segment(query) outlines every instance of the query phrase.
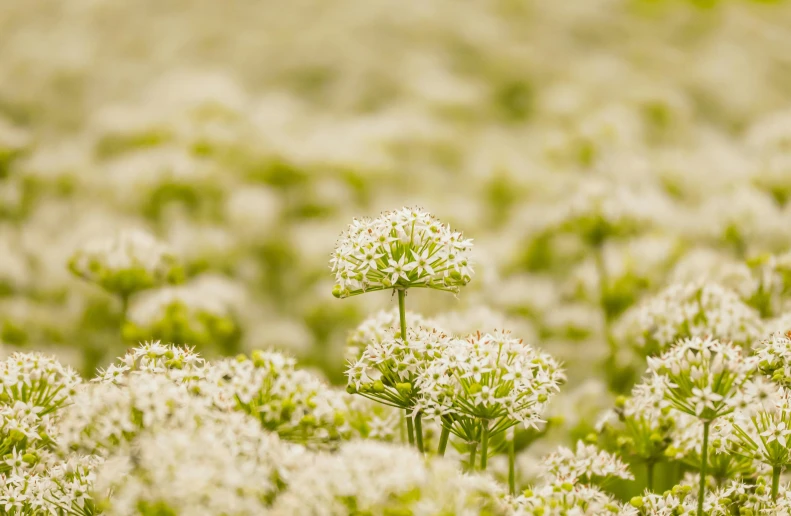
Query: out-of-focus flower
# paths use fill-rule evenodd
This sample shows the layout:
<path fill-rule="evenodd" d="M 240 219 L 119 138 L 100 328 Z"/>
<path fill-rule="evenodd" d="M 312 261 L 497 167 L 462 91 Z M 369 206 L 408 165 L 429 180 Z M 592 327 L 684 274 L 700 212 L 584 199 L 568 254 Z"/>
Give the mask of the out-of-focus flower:
<path fill-rule="evenodd" d="M 137 292 L 167 284 L 181 281 L 183 273 L 178 260 L 170 251 L 167 246 L 158 241 L 148 233 L 136 230 L 120 232 L 111 238 L 92 240 L 76 251 L 68 264 L 74 274 L 126 299 Z"/>

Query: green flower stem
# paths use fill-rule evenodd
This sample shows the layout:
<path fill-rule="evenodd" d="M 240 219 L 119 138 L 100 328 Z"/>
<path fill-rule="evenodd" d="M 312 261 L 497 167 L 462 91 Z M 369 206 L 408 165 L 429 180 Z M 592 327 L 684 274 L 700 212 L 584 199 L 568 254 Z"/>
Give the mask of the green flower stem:
<path fill-rule="evenodd" d="M 397 291 L 399 310 L 401 335 L 401 339 L 405 344 L 407 341 L 407 328 L 406 317 L 405 300 L 406 290 L 398 288 Z M 410 446 L 414 446 L 415 442 L 415 433 L 413 425 L 413 421 L 409 413 L 409 409 L 405 409 L 405 414 L 407 422 L 408 440 Z M 420 435 L 418 439 L 418 444 L 422 452 L 422 435 Z M 422 432 L 422 424 L 416 420 L 419 431 Z"/>
<path fill-rule="evenodd" d="M 599 278 L 599 302 L 601 307 L 602 313 L 605 336 L 609 350 L 609 361 L 614 363 L 617 352 L 617 347 L 614 339 L 612 338 L 610 324 L 610 318 L 607 312 L 604 302 L 608 293 L 608 277 L 603 252 L 603 244 L 599 244 L 594 247 L 594 257 L 596 268 Z"/>
<path fill-rule="evenodd" d="M 654 480 L 654 472 L 656 463 L 651 460 L 646 462 L 647 483 L 646 488 L 649 492 L 653 492 Z"/>
<path fill-rule="evenodd" d="M 772 490 L 772 501 L 776 501 L 778 493 L 780 476 L 782 469 L 780 466 L 773 466 Z"/>
<path fill-rule="evenodd" d="M 423 439 L 422 420 L 422 416 L 420 412 L 417 412 L 415 416 L 414 427 L 415 425 L 415 434 L 418 451 L 422 454 L 424 452 Z"/>
<path fill-rule="evenodd" d="M 473 441 L 470 445 L 469 469 L 470 472 L 475 471 L 476 454 L 478 443 Z"/>
<path fill-rule="evenodd" d="M 440 457 L 444 457 L 447 445 L 449 439 L 450 429 L 448 426 L 443 425 L 442 428 L 437 453 Z"/>
<path fill-rule="evenodd" d="M 406 343 L 407 337 L 407 327 L 406 318 L 405 299 L 406 291 L 403 289 L 397 289 L 398 300 L 399 306 L 400 324 L 401 330 L 401 337 L 404 343 Z"/>
<path fill-rule="evenodd" d="M 703 507 L 705 492 L 706 478 L 707 470 L 709 430 L 711 422 L 705 420 L 703 428 L 703 438 L 701 462 L 700 475 L 700 481 L 698 497 L 697 516 L 703 516 Z"/>
<path fill-rule="evenodd" d="M 481 458 L 481 470 L 485 471 L 487 467 L 488 454 L 489 430 L 489 424 L 488 420 L 484 420 L 482 427 L 482 435 Z"/>
<path fill-rule="evenodd" d="M 516 491 L 515 486 L 515 436 L 512 434 L 508 440 L 508 478 L 509 492 L 511 496 L 515 496 Z"/>

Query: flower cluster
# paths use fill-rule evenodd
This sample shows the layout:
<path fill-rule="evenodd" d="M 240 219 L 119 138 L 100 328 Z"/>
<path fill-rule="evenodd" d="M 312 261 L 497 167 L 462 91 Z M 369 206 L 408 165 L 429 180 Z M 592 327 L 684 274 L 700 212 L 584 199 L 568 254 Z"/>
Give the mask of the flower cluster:
<path fill-rule="evenodd" d="M 274 494 L 293 459 L 294 452 L 282 446 L 275 435 L 261 432 L 257 422 L 243 414 L 231 413 L 196 427 L 178 426 L 166 432 L 147 433 L 136 439 L 134 446 L 127 444 L 115 451 L 96 471 L 96 490 L 111 495 L 99 501 L 105 515 L 130 516 L 137 514 L 193 514 L 197 516 L 211 516 L 219 514 L 250 515 L 263 513 Z"/>
<path fill-rule="evenodd" d="M 743 302 L 737 294 L 716 284 L 706 283 L 683 283 L 672 285 L 654 296 L 649 298 L 626 313 L 616 329 L 620 341 L 634 345 L 645 355 L 654 355 L 662 352 L 674 344 L 679 339 L 710 336 L 742 345 L 748 347 L 760 338 L 762 326 L 758 313 Z"/>
<path fill-rule="evenodd" d="M 648 363 L 650 372 L 665 377 L 667 382 L 665 397 L 675 409 L 704 421 L 710 421 L 733 411 L 741 393 L 741 389 L 755 369 L 755 360 L 751 357 L 743 357 L 741 350 L 732 344 L 720 342 L 714 339 L 697 337 L 680 341 L 671 349 L 659 357 L 648 357 Z"/>
<path fill-rule="evenodd" d="M 183 271 L 176 256 L 163 244 L 148 233 L 136 230 L 118 232 L 114 237 L 89 241 L 74 253 L 68 265 L 74 274 L 126 299 L 136 292 L 170 283 L 178 282 L 182 279 Z"/>
<path fill-rule="evenodd" d="M 676 420 L 670 409 L 669 403 L 664 399 L 666 384 L 661 377 L 654 375 L 634 387 L 631 396 L 618 398 L 614 409 L 606 412 L 597 425 L 598 430 L 605 434 L 623 456 L 635 458 L 648 464 L 660 462 L 664 459 L 666 451 L 671 442 Z"/>
<path fill-rule="evenodd" d="M 469 437 L 468 422 L 474 419 L 485 421 L 491 433 L 495 434 L 519 423 L 523 423 L 525 427 L 536 427 L 541 421 L 540 416 L 550 397 L 556 393 L 564 380 L 564 374 L 554 359 L 547 354 L 538 351 L 506 331 L 496 331 L 492 333 L 471 335 L 465 340 L 454 340 L 436 361 L 419 374 L 417 385 L 422 396 L 420 407 L 429 415 L 437 417 L 448 416 L 459 424 L 454 430 L 464 437 Z"/>
<path fill-rule="evenodd" d="M 470 281 L 473 271 L 469 255 L 472 244 L 471 240 L 464 239 L 461 233 L 455 232 L 423 210 L 405 208 L 400 210 L 385 213 L 374 219 L 356 219 L 342 236 L 330 263 L 330 267 L 336 278 L 336 285 L 332 294 L 341 298 L 376 290 L 421 287 L 456 292 Z"/>
<path fill-rule="evenodd" d="M 142 294 L 133 301 L 122 330 L 124 338 L 133 342 L 152 340 L 196 345 L 202 348 L 215 348 L 226 353 L 233 353 L 239 345 L 240 333 L 235 307 L 242 299 L 233 297 L 235 293 L 231 286 L 210 277 L 201 277 L 185 285 L 154 290 Z"/>
<path fill-rule="evenodd" d="M 273 515 L 314 514 L 325 514 L 329 516 L 341 516 L 353 513 L 380 514 L 407 514 L 502 515 L 506 514 L 500 489 L 491 479 L 481 475 L 461 475 L 451 463 L 444 460 L 426 460 L 415 451 L 379 443 L 362 441 L 346 444 L 335 454 L 320 454 L 305 462 L 290 478 L 290 486 L 277 500 L 272 510 Z"/>
<path fill-rule="evenodd" d="M 454 339 L 440 330 L 422 327 L 409 327 L 405 341 L 400 336 L 400 331 L 393 329 L 389 331 L 390 336 L 380 341 L 373 339 L 369 342 L 359 359 L 350 365 L 347 372 L 349 390 L 398 408 L 412 409 L 418 402 L 420 394 L 426 387 L 420 382 L 422 373 L 434 362 L 446 356 Z"/>
<path fill-rule="evenodd" d="M 587 445 L 579 440 L 574 450 L 564 447 L 560 447 L 554 452 L 543 459 L 544 476 L 548 479 L 560 482 L 580 482 L 587 485 L 598 484 L 604 481 L 617 478 L 628 480 L 635 478 L 630 472 L 627 465 L 617 457 L 602 450 L 593 445 Z"/>
<path fill-rule="evenodd" d="M 317 444 L 339 439 L 339 428 L 343 423 L 343 414 L 345 407 L 341 393 L 332 389 L 315 375 L 295 367 L 296 361 L 279 353 L 257 351 L 249 358 L 244 356 L 215 362 L 207 373 L 208 391 L 220 408 L 240 410 L 258 418 L 263 428 L 277 433 L 285 440 Z"/>
<path fill-rule="evenodd" d="M 399 326 L 399 312 L 398 307 L 388 311 L 382 310 L 369 317 L 355 328 L 348 336 L 345 354 L 347 361 L 354 362 L 360 359 L 365 349 L 372 343 L 379 345 L 392 337 L 393 333 Z M 421 327 L 425 328 L 438 327 L 416 312 L 406 311 L 406 319 L 411 327 Z"/>
<path fill-rule="evenodd" d="M 771 379 L 773 382 L 786 387 L 791 387 L 791 334 L 775 333 L 768 338 L 762 341 L 757 347 L 755 352 L 758 362 L 758 368 L 760 373 Z"/>
<path fill-rule="evenodd" d="M 576 514 L 593 515 L 622 514 L 629 515 L 628 508 L 623 507 L 609 495 L 598 488 L 582 484 L 574 484 L 566 482 L 559 482 L 540 485 L 528 490 L 513 500 L 513 515 L 518 516 Z"/>

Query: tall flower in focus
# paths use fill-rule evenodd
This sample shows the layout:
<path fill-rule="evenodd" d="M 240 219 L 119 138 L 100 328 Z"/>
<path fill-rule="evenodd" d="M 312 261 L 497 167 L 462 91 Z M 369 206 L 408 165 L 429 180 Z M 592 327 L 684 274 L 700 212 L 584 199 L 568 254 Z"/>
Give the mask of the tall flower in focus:
<path fill-rule="evenodd" d="M 676 409 L 699 419 L 703 424 L 703 437 L 698 504 L 698 516 L 702 515 L 707 468 L 707 456 L 710 424 L 717 418 L 732 413 L 738 402 L 739 393 L 755 369 L 755 359 L 743 357 L 738 347 L 712 339 L 695 337 L 681 341 L 660 357 L 648 359 L 649 371 L 664 377 L 667 383 L 665 398 Z"/>
<path fill-rule="evenodd" d="M 441 223 L 430 214 L 420 209 L 403 209 L 385 213 L 374 219 L 355 219 L 341 238 L 330 262 L 330 266 L 337 279 L 333 293 L 338 299 L 373 291 L 391 289 L 404 290 L 410 288 L 430 288 L 457 293 L 461 287 L 469 282 L 473 274 L 472 265 L 469 257 L 472 241 L 464 238 L 461 233 L 452 231 L 449 226 Z"/>
<path fill-rule="evenodd" d="M 355 219 L 342 236 L 330 261 L 330 267 L 337 280 L 332 294 L 340 299 L 373 291 L 392 289 L 398 294 L 400 329 L 399 347 L 409 350 L 405 301 L 406 291 L 410 288 L 428 288 L 456 293 L 470 281 L 473 271 L 469 256 L 473 241 L 463 238 L 461 233 L 452 231 L 449 226 L 441 223 L 428 213 L 420 209 L 403 208 L 397 211 L 387 212 L 374 219 Z M 389 403 L 406 408 L 410 443 L 415 442 L 422 452 L 421 412 L 412 410 L 414 403 L 410 400 L 405 403 Z M 414 371 L 414 364 L 396 364 Z M 398 380 L 394 375 L 394 385 L 404 386 L 405 382 Z M 380 357 L 369 357 L 378 368 Z M 412 398 L 411 393 L 400 392 L 402 398 Z M 354 371 L 350 378 L 358 374 Z"/>

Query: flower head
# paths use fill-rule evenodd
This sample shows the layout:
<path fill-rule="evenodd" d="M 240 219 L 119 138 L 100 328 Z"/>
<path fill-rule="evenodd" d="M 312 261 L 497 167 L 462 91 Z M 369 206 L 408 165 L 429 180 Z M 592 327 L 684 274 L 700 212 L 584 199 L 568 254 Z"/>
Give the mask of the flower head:
<path fill-rule="evenodd" d="M 470 281 L 473 272 L 469 254 L 472 244 L 471 240 L 464 239 L 461 233 L 455 232 L 423 210 L 404 208 L 400 210 L 385 213 L 374 219 L 356 219 L 342 236 L 330 262 L 330 267 L 336 278 L 336 285 L 332 293 L 337 297 L 342 298 L 377 290 L 421 287 L 456 292 Z"/>

